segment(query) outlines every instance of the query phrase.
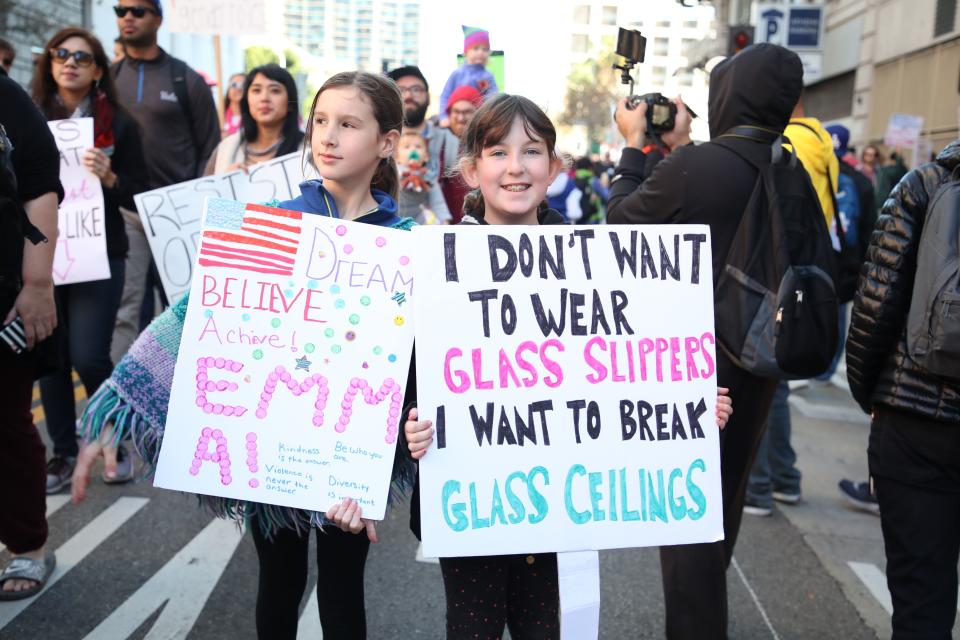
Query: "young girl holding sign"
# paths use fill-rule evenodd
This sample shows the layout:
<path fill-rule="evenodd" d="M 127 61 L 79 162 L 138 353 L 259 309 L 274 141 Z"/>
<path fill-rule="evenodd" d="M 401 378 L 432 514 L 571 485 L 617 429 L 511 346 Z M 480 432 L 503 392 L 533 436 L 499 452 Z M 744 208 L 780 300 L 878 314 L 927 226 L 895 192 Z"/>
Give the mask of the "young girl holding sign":
<path fill-rule="evenodd" d="M 483 225 L 492 224 L 509 225 L 564 224 L 563 217 L 543 203 L 547 188 L 565 165 L 555 150 L 556 132 L 549 118 L 531 101 L 523 97 L 501 94 L 480 107 L 464 134 L 461 144 L 460 173 L 474 190 L 465 200 L 462 224 Z M 446 633 L 451 638 L 500 638 L 506 625 L 513 640 L 560 638 L 559 598 L 556 553 L 440 558 L 446 597 Z M 432 423 L 428 420 L 418 421 L 417 408 L 409 410 L 405 434 L 411 456 L 416 461 L 426 454 L 433 441 Z M 718 424 L 722 429 L 733 410 L 725 389 L 719 389 L 716 410 Z M 411 528 L 420 538 L 419 487 L 417 483 L 412 501 Z"/>
<path fill-rule="evenodd" d="M 366 638 L 363 574 L 370 541 L 377 541 L 374 523 L 363 519 L 360 505 L 349 499 L 331 508 L 326 514 L 231 499 L 200 496 L 201 501 L 223 517 L 247 518 L 257 550 L 260 568 L 256 615 L 258 637 L 294 640 L 297 632 L 298 608 L 306 585 L 309 532 L 312 527 L 323 527 L 323 535 L 317 535 L 318 602 L 324 639 Z M 413 220 L 396 216 L 398 177 L 393 155 L 404 119 L 398 86 L 385 77 L 362 72 L 339 73 L 326 81 L 315 97 L 305 136 L 310 143 L 311 163 L 325 179 L 301 182 L 301 196 L 278 205 L 282 208 L 404 230 L 414 225 Z M 110 381 L 91 399 L 83 421 L 88 442 L 80 456 L 74 476 L 74 501 L 83 500 L 93 461 L 103 451 L 108 471 L 115 463 L 115 442 L 132 431 L 140 455 L 154 465 L 159 454 L 174 366 L 189 295 L 152 323 L 114 372 Z M 412 474 L 406 456 L 397 454 L 393 478 L 401 487 Z"/>

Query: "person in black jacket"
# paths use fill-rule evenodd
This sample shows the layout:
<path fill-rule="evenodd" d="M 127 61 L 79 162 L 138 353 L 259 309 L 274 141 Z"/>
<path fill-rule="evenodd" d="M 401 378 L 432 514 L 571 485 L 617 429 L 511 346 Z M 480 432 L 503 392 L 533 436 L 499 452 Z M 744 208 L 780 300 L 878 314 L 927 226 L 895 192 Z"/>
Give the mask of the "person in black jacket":
<path fill-rule="evenodd" d="M 84 166 L 99 178 L 104 196 L 104 220 L 110 279 L 62 285 L 56 288 L 57 303 L 63 326 L 61 341 L 64 363 L 60 370 L 41 379 L 40 386 L 48 431 L 54 444 L 54 456 L 48 463 L 47 492 L 52 493 L 69 484 L 78 451 L 75 429 L 76 415 L 71 369 L 76 368 L 89 398 L 114 369 L 110 351 L 113 329 L 122 293 L 128 242 L 119 206 L 134 208 L 133 195 L 145 189 L 146 171 L 139 132 L 134 120 L 119 106 L 109 69 L 109 61 L 98 39 L 85 29 L 69 27 L 59 31 L 50 39 L 36 68 L 32 89 L 34 100 L 49 121 L 83 116 L 94 119 L 94 147 L 86 150 L 82 157 Z M 117 477 L 107 481 L 130 480 L 133 466 L 123 451 Z"/>
<path fill-rule="evenodd" d="M 711 229 L 714 283 L 716 282 L 759 174 L 752 165 L 727 148 L 709 142 L 698 146 L 690 145 L 689 128 L 690 117 L 679 99 L 675 130 L 662 135 L 662 142 L 671 148 L 671 153 L 655 167 L 650 177 L 644 180 L 645 104 L 630 112 L 621 100 L 615 118 L 627 143 L 612 183 L 607 222 L 647 224 L 684 223 L 708 224 Z M 736 411 L 720 439 L 725 540 L 712 543 L 664 547 L 660 550 L 666 611 L 667 638 L 713 639 L 727 637 L 726 570 L 729 566 L 741 521 L 747 479 L 762 433 L 777 381 L 753 376 L 737 366 L 718 348 L 718 385 L 729 388 Z M 710 73 L 709 120 L 712 139 L 739 125 L 758 126 L 776 135 L 783 132 L 802 90 L 802 64 L 796 54 L 776 45 L 756 44 L 721 63 Z M 727 138 L 737 151 L 760 162 L 770 162 L 771 146 L 743 138 Z"/>
<path fill-rule="evenodd" d="M 911 302 L 918 251 L 928 206 L 939 187 L 951 179 L 960 162 L 960 139 L 947 146 L 933 162 L 912 170 L 898 183 L 884 203 L 869 245 L 854 301 L 847 350 L 847 375 L 853 397 L 872 418 L 868 454 L 869 468 L 878 499 L 887 560 L 887 579 L 893 602 L 893 638 L 950 638 L 957 611 L 957 564 L 960 551 L 960 386 L 925 371 L 907 354 L 906 320 Z"/>

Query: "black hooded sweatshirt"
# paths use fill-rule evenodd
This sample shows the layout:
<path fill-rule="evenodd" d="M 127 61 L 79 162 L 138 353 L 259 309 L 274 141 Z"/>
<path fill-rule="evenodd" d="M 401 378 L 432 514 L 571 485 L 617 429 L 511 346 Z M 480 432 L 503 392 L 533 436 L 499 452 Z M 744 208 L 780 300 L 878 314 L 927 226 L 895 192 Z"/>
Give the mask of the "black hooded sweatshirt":
<path fill-rule="evenodd" d="M 716 282 L 758 176 L 757 170 L 735 153 L 719 145 L 709 143 L 679 147 L 655 167 L 650 177 L 644 180 L 645 155 L 639 149 L 625 148 L 615 174 L 608 205 L 608 223 L 666 224 L 670 223 L 707 224 L 711 227 L 714 276 Z M 783 132 L 802 90 L 802 63 L 796 54 L 782 47 L 764 43 L 751 46 L 719 64 L 711 73 L 709 92 L 709 120 L 711 139 L 716 138 L 735 126 L 754 125 Z M 727 139 L 740 152 L 761 162 L 770 162 L 770 146 L 744 139 Z"/>

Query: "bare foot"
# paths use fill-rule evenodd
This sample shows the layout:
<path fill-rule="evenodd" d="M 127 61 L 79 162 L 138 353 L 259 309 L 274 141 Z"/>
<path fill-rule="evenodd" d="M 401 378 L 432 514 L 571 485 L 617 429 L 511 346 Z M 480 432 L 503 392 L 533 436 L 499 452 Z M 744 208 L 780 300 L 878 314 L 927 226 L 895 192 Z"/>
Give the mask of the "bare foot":
<path fill-rule="evenodd" d="M 37 582 L 33 580 L 23 579 L 8 579 L 3 584 L 2 589 L 6 592 L 17 592 L 29 589 L 36 586 Z M 26 557 L 35 560 L 43 560 L 45 556 L 45 546 L 39 549 L 34 551 L 21 554 L 14 554 L 12 558 L 21 557 Z"/>

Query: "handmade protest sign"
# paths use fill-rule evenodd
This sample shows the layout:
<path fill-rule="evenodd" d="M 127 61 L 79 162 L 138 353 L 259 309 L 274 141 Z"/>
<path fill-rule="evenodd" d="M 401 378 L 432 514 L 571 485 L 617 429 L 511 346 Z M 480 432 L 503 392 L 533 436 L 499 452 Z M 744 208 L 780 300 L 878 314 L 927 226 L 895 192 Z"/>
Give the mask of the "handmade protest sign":
<path fill-rule="evenodd" d="M 155 483 L 158 487 L 321 511 L 349 496 L 360 503 L 367 518 L 382 519 L 385 509 L 412 346 L 413 328 L 410 303 L 414 285 L 408 232 L 221 199 L 207 199 L 195 274 L 181 341 Z"/>
<path fill-rule="evenodd" d="M 165 18 L 171 31 L 177 33 L 195 33 L 215 35 L 254 35 L 266 33 L 266 16 L 264 0 L 171 0 L 165 12 Z"/>
<path fill-rule="evenodd" d="M 54 284 L 59 285 L 108 279 L 111 275 L 107 256 L 104 199 L 99 178 L 84 167 L 82 159 L 85 151 L 94 146 L 92 117 L 48 121 L 60 154 L 60 178 L 64 191 L 64 198 L 60 205 L 58 215 L 58 236 L 53 265 Z"/>
<path fill-rule="evenodd" d="M 715 422 L 716 370 L 709 227 L 697 225 L 524 227 L 415 228 L 417 262 L 414 274 L 421 292 L 431 292 L 415 299 L 419 417 L 434 421 L 435 441 L 420 463 L 422 532 L 425 556 L 454 556 L 566 551 L 715 541 L 723 537 L 719 461 L 719 431 Z"/>
<path fill-rule="evenodd" d="M 189 289 L 200 230 L 200 215 L 205 197 L 223 198 L 246 202 L 268 202 L 272 200 L 286 200 L 299 195 L 298 185 L 304 178 L 302 153 L 292 153 L 251 167 L 248 173 L 240 170 L 225 174 L 201 178 L 138 194 L 134 198 L 165 292 L 170 300 L 177 300 Z"/>

